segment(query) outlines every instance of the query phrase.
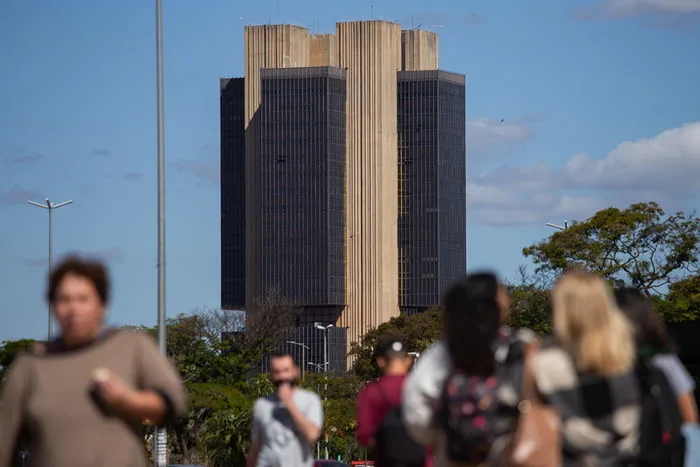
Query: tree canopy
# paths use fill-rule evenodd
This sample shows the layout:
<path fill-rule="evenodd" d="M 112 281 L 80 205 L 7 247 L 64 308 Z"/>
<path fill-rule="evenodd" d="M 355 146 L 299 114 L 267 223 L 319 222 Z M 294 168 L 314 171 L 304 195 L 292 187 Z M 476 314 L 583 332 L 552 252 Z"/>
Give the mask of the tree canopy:
<path fill-rule="evenodd" d="M 648 295 L 662 294 L 665 287 L 681 279 L 689 273 L 697 272 L 700 255 L 700 219 L 680 212 L 668 216 L 656 202 L 634 204 L 625 209 L 609 208 L 600 211 L 585 221 L 573 223 L 569 228 L 555 233 L 545 240 L 523 249 L 523 254 L 533 260 L 539 273 L 549 273 L 555 276 L 572 267 L 584 267 L 604 277 L 615 285 L 629 285 L 637 288 Z"/>

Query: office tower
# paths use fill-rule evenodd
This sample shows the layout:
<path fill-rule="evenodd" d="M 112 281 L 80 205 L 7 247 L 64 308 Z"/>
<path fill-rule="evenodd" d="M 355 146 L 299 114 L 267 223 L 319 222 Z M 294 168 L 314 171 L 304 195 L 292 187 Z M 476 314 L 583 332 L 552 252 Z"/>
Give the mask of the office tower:
<path fill-rule="evenodd" d="M 220 79 L 221 159 L 220 163 L 221 177 L 221 303 L 223 309 L 243 309 L 245 305 L 245 194 L 246 179 L 245 174 L 245 133 L 244 110 L 244 78 Z"/>
<path fill-rule="evenodd" d="M 262 26 L 247 26 L 244 31 L 245 63 L 245 135 L 246 173 L 245 193 L 246 259 L 245 263 L 246 273 L 246 311 L 253 312 L 259 300 L 266 292 L 261 275 L 262 260 L 261 237 L 261 215 L 259 177 L 260 146 L 261 140 L 259 118 L 259 109 L 261 97 L 261 84 L 260 73 L 261 69 L 270 69 L 309 66 L 310 52 L 310 35 L 307 29 L 291 25 L 264 25 Z"/>
<path fill-rule="evenodd" d="M 304 28 L 284 24 L 245 27 L 244 123 L 245 127 L 245 208 L 236 214 L 245 217 L 245 311 L 256 312 L 256 301 L 271 290 L 303 308 L 300 325 L 307 326 L 315 322 L 346 328 L 348 345 L 403 310 L 409 314 L 437 303 L 441 287 L 465 269 L 464 77 L 438 71 L 438 35 L 423 30 L 404 31 L 396 24 L 383 21 L 338 22 L 335 34 L 312 35 Z M 222 139 L 222 159 L 227 154 Z"/>
<path fill-rule="evenodd" d="M 435 70 L 403 71 L 398 74 L 399 182 L 399 214 L 398 221 L 400 305 L 402 313 L 413 314 L 438 303 L 442 292 L 465 271 L 466 251 L 466 178 L 465 155 L 465 76 Z"/>
<path fill-rule="evenodd" d="M 278 295 L 302 307 L 301 324 L 335 323 L 342 313 L 345 303 L 345 194 L 346 148 L 345 126 L 346 116 L 346 71 L 337 67 L 261 69 L 260 136 L 259 172 L 261 232 L 260 270 L 264 293 Z"/>

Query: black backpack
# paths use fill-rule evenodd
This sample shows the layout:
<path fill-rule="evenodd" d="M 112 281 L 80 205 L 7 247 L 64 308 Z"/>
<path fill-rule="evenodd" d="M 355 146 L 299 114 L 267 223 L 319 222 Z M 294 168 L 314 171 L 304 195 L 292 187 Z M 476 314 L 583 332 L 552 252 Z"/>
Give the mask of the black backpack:
<path fill-rule="evenodd" d="M 422 467 L 426 459 L 426 448 L 415 442 L 410 436 L 403 422 L 401 404 L 399 404 L 391 409 L 384 418 L 375 436 L 375 459 L 380 467 Z M 386 401 L 390 402 L 380 387 L 379 390 Z"/>
<path fill-rule="evenodd" d="M 685 439 L 681 430 L 683 422 L 676 398 L 666 376 L 663 371 L 644 360 L 637 365 L 636 374 L 641 389 L 641 407 L 638 467 L 680 467 L 684 466 L 685 450 Z"/>
<path fill-rule="evenodd" d="M 504 380 L 513 378 L 513 357 L 516 344 L 522 344 L 511 339 L 510 334 L 500 333 L 496 346 L 496 366 L 494 376 L 484 377 L 470 376 L 455 370 L 447 379 L 443 389 L 442 402 L 441 423 L 446 435 L 446 445 L 448 458 L 455 463 L 480 464 L 487 460 L 493 443 L 501 436 L 513 432 L 518 413 L 516 407 L 507 406 L 501 403 L 498 396 L 499 388 Z M 524 351 L 524 346 L 520 345 L 519 350 Z"/>

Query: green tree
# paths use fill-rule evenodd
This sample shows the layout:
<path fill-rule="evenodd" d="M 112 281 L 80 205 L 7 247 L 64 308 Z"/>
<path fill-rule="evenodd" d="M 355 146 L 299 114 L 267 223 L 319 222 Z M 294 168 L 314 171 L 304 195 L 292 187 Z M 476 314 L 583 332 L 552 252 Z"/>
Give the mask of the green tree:
<path fill-rule="evenodd" d="M 524 266 L 519 266 L 519 280 L 506 284 L 510 292 L 511 302 L 508 325 L 514 328 L 528 328 L 540 335 L 545 335 L 551 332 L 551 312 L 550 291 L 546 280 L 540 275 L 530 275 Z"/>
<path fill-rule="evenodd" d="M 348 356 L 353 360 L 352 372 L 363 381 L 369 381 L 379 376 L 380 372 L 377 366 L 374 352 L 379 339 L 385 335 L 393 335 L 404 340 L 412 351 L 421 352 L 441 337 L 443 329 L 442 312 L 439 307 L 433 307 L 424 312 L 408 316 L 403 314 L 390 320 L 374 329 L 367 332 L 358 343 L 353 343 Z"/>
<path fill-rule="evenodd" d="M 670 284 L 668 294 L 662 299 L 658 300 L 658 308 L 661 315 L 666 321 L 675 322 L 695 320 L 700 318 L 700 274 L 694 274 L 674 283 Z"/>
<path fill-rule="evenodd" d="M 36 341 L 29 339 L 19 339 L 21 340 L 7 341 L 3 341 L 0 345 L 0 382 L 2 382 L 12 363 L 18 354 L 30 348 Z"/>
<path fill-rule="evenodd" d="M 615 285 L 631 285 L 649 295 L 662 293 L 665 287 L 697 268 L 700 255 L 700 219 L 680 212 L 668 216 L 656 202 L 634 204 L 623 210 L 612 208 L 602 210 L 583 222 L 575 222 L 566 230 L 554 233 L 548 239 L 523 249 L 523 254 L 528 257 L 538 266 L 537 271 L 555 276 L 572 267 L 584 267 L 601 275 Z"/>

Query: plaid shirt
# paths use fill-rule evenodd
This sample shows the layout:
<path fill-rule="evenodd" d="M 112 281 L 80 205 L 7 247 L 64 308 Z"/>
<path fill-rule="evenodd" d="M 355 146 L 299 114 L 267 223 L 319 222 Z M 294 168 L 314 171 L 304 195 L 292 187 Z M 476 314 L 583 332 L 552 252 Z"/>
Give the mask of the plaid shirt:
<path fill-rule="evenodd" d="M 641 397 L 637 381 L 632 372 L 607 378 L 579 372 L 572 357 L 550 340 L 543 342 L 538 352 L 534 357 L 533 366 L 537 388 L 544 402 L 552 406 L 560 413 L 562 423 L 564 466 L 586 466 L 605 467 L 634 465 L 632 461 L 638 449 L 640 409 Z"/>

